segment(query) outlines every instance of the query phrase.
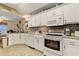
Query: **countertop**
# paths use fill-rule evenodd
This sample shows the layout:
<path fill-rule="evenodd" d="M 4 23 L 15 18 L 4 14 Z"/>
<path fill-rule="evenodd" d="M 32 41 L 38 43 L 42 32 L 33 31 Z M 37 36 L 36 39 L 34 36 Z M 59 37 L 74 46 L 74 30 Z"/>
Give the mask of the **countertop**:
<path fill-rule="evenodd" d="M 79 37 L 77 36 L 63 36 L 63 38 L 67 38 L 74 39 L 79 39 Z"/>
<path fill-rule="evenodd" d="M 7 39 L 7 37 L 0 37 L 1 41 L 3 39 Z"/>
<path fill-rule="evenodd" d="M 37 35 L 41 36 L 45 36 L 45 34 L 40 34 L 28 33 L 7 33 L 10 34 L 25 34 L 34 35 L 37 36 L 35 35 L 39 36 Z M 77 36 L 61 36 L 64 38 L 76 39 L 79 39 L 79 37 Z"/>

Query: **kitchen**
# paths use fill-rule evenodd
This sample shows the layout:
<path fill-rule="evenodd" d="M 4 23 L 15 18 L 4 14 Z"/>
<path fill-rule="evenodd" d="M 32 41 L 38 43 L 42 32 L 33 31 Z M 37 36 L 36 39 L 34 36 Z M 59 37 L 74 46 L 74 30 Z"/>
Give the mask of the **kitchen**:
<path fill-rule="evenodd" d="M 0 55 L 14 55 L 31 56 L 79 56 L 79 43 L 77 42 L 79 42 L 78 38 L 79 40 L 79 3 L 33 3 L 35 4 L 29 3 L 0 3 L 0 47 L 1 51 Z M 9 52 L 9 50 L 13 50 L 11 51 Z M 7 53 L 8 51 L 9 53 Z M 2 52 L 3 51 L 5 52 Z"/>

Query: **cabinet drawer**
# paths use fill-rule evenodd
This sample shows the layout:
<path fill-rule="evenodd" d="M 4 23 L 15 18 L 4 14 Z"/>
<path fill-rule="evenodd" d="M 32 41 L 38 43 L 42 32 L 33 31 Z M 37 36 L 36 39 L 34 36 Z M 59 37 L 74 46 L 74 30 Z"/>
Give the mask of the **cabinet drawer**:
<path fill-rule="evenodd" d="M 78 46 L 79 48 L 79 40 L 75 39 L 65 39 L 64 42 L 65 46 L 66 45 Z"/>

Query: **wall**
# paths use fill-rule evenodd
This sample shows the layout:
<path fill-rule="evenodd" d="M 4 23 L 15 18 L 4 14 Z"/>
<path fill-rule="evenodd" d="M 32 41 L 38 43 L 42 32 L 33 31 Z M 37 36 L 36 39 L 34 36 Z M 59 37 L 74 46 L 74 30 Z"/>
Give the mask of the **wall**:
<path fill-rule="evenodd" d="M 55 27 L 51 26 L 49 28 L 48 26 L 49 32 L 56 33 L 64 33 L 64 26 L 53 26 Z"/>
<path fill-rule="evenodd" d="M 17 29 L 16 24 L 17 26 L 18 21 L 7 21 L 8 25 L 8 30 L 13 29 L 11 30 L 17 31 Z"/>

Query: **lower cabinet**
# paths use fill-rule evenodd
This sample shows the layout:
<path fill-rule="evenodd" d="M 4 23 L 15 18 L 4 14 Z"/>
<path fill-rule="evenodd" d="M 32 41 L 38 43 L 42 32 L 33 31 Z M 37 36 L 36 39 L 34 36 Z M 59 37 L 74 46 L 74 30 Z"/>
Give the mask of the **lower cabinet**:
<path fill-rule="evenodd" d="M 34 47 L 35 49 L 39 49 L 39 40 L 37 36 L 34 36 Z"/>
<path fill-rule="evenodd" d="M 8 44 L 9 46 L 17 44 L 26 44 L 26 45 L 41 51 L 43 51 L 44 47 L 44 40 L 43 36 L 37 35 L 28 34 L 20 33 L 22 34 L 19 33 L 17 34 L 8 34 Z"/>
<path fill-rule="evenodd" d="M 44 37 L 41 37 L 40 35 L 39 40 L 39 50 L 42 51 L 44 50 Z"/>
<path fill-rule="evenodd" d="M 19 44 L 23 44 L 27 43 L 27 40 L 28 34 L 20 33 L 22 34 L 18 33 L 14 33 L 12 34 L 8 34 L 8 43 L 9 47 L 11 45 Z"/>
<path fill-rule="evenodd" d="M 8 46 L 13 45 L 14 45 L 15 42 L 14 42 L 16 38 L 17 37 L 12 37 L 15 35 L 11 34 L 8 34 Z"/>
<path fill-rule="evenodd" d="M 79 56 L 79 40 L 75 39 L 64 39 L 64 48 L 63 52 L 64 56 Z"/>
<path fill-rule="evenodd" d="M 43 36 L 36 35 L 35 37 L 34 35 L 34 48 L 39 50 L 42 51 L 44 50 L 44 40 Z"/>
<path fill-rule="evenodd" d="M 29 33 L 28 38 L 26 44 L 27 45 L 31 47 L 34 47 L 34 44 L 33 35 L 30 35 Z"/>

